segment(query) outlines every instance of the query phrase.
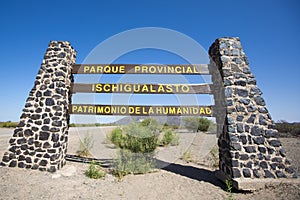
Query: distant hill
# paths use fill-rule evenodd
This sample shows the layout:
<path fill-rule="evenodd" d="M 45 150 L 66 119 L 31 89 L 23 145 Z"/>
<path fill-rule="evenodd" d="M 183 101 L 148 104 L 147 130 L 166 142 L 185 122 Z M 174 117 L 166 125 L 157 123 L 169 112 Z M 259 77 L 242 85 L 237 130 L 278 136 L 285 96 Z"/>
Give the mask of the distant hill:
<path fill-rule="evenodd" d="M 168 123 L 168 125 L 175 125 L 180 126 L 182 123 L 182 118 L 177 116 L 161 117 L 163 116 L 154 116 L 150 118 L 156 119 L 160 124 Z M 132 122 L 138 122 L 150 117 L 146 116 L 128 116 L 130 117 L 125 117 L 115 122 L 115 124 L 122 125 L 126 125 L 131 123 Z"/>

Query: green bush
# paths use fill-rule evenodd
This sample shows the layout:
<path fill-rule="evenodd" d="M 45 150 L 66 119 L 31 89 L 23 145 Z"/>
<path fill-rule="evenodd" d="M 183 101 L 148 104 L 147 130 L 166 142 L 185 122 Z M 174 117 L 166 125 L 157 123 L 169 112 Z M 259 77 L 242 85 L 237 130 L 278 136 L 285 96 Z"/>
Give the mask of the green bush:
<path fill-rule="evenodd" d="M 174 133 L 171 129 L 170 129 L 166 131 L 163 136 L 162 140 L 160 141 L 160 145 L 163 146 L 171 145 L 174 146 L 179 145 L 179 135 Z"/>
<path fill-rule="evenodd" d="M 77 126 L 73 123 L 69 124 L 69 127 L 75 127 Z"/>
<path fill-rule="evenodd" d="M 89 165 L 89 166 L 86 172 L 85 173 L 87 177 L 95 179 L 104 178 L 106 176 L 106 172 L 102 170 L 102 167 L 94 161 L 92 161 Z"/>
<path fill-rule="evenodd" d="M 193 158 L 192 154 L 190 150 L 186 150 L 188 151 L 185 151 L 181 157 L 181 159 L 187 162 L 193 162 Z"/>
<path fill-rule="evenodd" d="M 191 117 L 187 117 L 183 119 L 184 121 L 185 127 L 189 130 L 194 132 L 203 131 L 207 131 L 210 125 L 210 120 L 209 120 L 205 118 Z"/>
<path fill-rule="evenodd" d="M 169 128 L 170 126 L 166 121 L 163 125 L 164 128 Z"/>
<path fill-rule="evenodd" d="M 202 131 L 206 132 L 208 129 L 210 125 L 210 120 L 206 119 L 207 118 L 199 118 L 199 120 L 198 131 Z"/>
<path fill-rule="evenodd" d="M 130 150 L 135 153 L 147 153 L 152 152 L 157 148 L 158 138 L 158 134 L 155 133 L 151 131 L 149 127 L 145 126 L 135 123 L 128 124 L 130 125 L 124 127 L 123 130 L 120 128 L 115 128 L 108 137 L 109 140 L 118 147 L 122 149 L 126 149 Z"/>
<path fill-rule="evenodd" d="M 122 129 L 118 127 L 114 129 L 113 129 L 110 135 L 108 136 L 110 141 L 118 147 L 120 147 L 120 148 L 124 147 L 125 137 L 122 132 Z"/>
<path fill-rule="evenodd" d="M 155 167 L 155 159 L 153 158 L 154 154 L 153 152 L 151 153 L 135 153 L 129 150 L 125 149 L 120 149 L 119 153 L 118 151 L 118 156 L 114 164 L 113 173 L 115 176 L 121 179 L 122 178 L 126 175 L 129 174 L 143 174 L 151 172 Z"/>
<path fill-rule="evenodd" d="M 125 126 L 124 131 L 126 135 L 124 138 L 125 140 L 124 144 L 124 148 L 130 150 L 135 153 L 147 153 L 154 152 L 158 145 L 158 135 L 152 132 L 150 128 L 146 126 L 140 126 L 140 125 L 136 123 L 132 123 L 126 127 Z"/>
<path fill-rule="evenodd" d="M 290 133 L 295 136 L 300 136 L 300 123 L 289 123 L 285 121 L 282 120 L 278 123 L 276 123 L 276 130 L 277 128 L 278 132 L 283 133 Z"/>
<path fill-rule="evenodd" d="M 121 149 L 118 153 L 118 156 L 114 164 L 113 174 L 120 178 L 128 174 L 140 174 L 147 173 L 153 170 L 155 163 L 154 157 L 155 151 L 158 145 L 158 134 L 156 134 L 155 125 L 152 120 L 147 120 L 143 123 L 138 124 L 136 123 L 132 123 L 124 127 L 122 132 L 121 128 L 114 129 L 109 139 Z"/>
<path fill-rule="evenodd" d="M 15 122 L 8 121 L 6 122 L 0 122 L 0 128 L 16 128 L 18 124 L 19 123 Z"/>

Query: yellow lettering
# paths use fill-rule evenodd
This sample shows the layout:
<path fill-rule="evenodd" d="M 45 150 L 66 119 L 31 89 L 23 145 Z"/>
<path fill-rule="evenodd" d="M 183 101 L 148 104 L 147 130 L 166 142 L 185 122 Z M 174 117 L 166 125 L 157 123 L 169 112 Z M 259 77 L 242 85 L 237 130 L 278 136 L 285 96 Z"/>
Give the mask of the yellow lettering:
<path fill-rule="evenodd" d="M 162 107 L 156 107 L 156 114 L 162 114 Z"/>
<path fill-rule="evenodd" d="M 154 89 L 152 84 L 148 85 L 150 86 L 150 92 L 152 93 L 156 93 L 156 90 Z"/>
<path fill-rule="evenodd" d="M 142 73 L 147 73 L 148 71 L 148 67 L 146 66 L 142 66 Z"/>
<path fill-rule="evenodd" d="M 107 106 L 105 107 L 104 108 L 104 113 L 106 114 L 110 114 L 111 112 L 111 107 Z"/>
<path fill-rule="evenodd" d="M 180 66 L 176 66 L 175 69 L 176 73 L 180 74 L 181 73 L 182 73 L 181 67 Z"/>
<path fill-rule="evenodd" d="M 149 69 L 150 74 L 151 73 L 155 73 L 156 71 L 156 70 L 155 66 L 150 66 Z"/>
<path fill-rule="evenodd" d="M 142 90 L 142 92 L 149 92 L 147 85 L 143 85 Z"/>
<path fill-rule="evenodd" d="M 189 114 L 189 107 L 183 107 L 183 113 L 185 114 Z"/>
<path fill-rule="evenodd" d="M 178 115 L 181 115 L 182 113 L 182 111 L 180 107 L 178 107 L 177 112 Z"/>
<path fill-rule="evenodd" d="M 140 72 L 140 66 L 135 66 L 134 70 L 136 74 L 137 73 Z"/>
<path fill-rule="evenodd" d="M 125 66 L 120 66 L 119 73 L 125 73 Z"/>
<path fill-rule="evenodd" d="M 187 93 L 189 92 L 190 88 L 188 85 L 183 85 L 181 86 L 182 92 Z"/>
<path fill-rule="evenodd" d="M 168 69 L 168 73 L 174 73 L 174 67 L 172 67 L 168 66 L 167 69 Z"/>
<path fill-rule="evenodd" d="M 175 107 L 169 107 L 169 113 L 172 114 L 176 114 L 176 110 Z"/>
<path fill-rule="evenodd" d="M 102 73 L 103 67 L 101 66 L 97 66 L 97 73 Z"/>
<path fill-rule="evenodd" d="M 105 66 L 104 69 L 104 73 L 110 73 L 111 71 L 111 70 L 110 66 Z"/>
<path fill-rule="evenodd" d="M 157 71 L 160 73 L 162 73 L 164 67 L 161 67 L 157 66 Z"/>
<path fill-rule="evenodd" d="M 72 109 L 73 114 L 76 110 L 77 112 L 78 107 L 73 105 L 72 108 Z"/>
<path fill-rule="evenodd" d="M 199 73 L 197 69 L 198 68 L 194 66 L 193 69 L 194 69 L 194 73 Z"/>
<path fill-rule="evenodd" d="M 173 92 L 172 85 L 166 85 L 166 92 L 171 93 Z"/>
<path fill-rule="evenodd" d="M 88 72 L 90 67 L 88 66 L 84 66 L 84 74 L 85 72 L 86 74 L 87 70 Z"/>
<path fill-rule="evenodd" d="M 199 111 L 199 109 L 195 107 L 192 107 L 193 110 L 193 114 L 197 115 Z"/>
<path fill-rule="evenodd" d="M 134 110 L 135 112 L 134 107 L 129 107 L 129 114 L 134 114 L 135 113 Z"/>
<path fill-rule="evenodd" d="M 206 107 L 206 114 L 210 115 L 211 113 L 212 115 L 212 109 L 210 107 Z"/>
<path fill-rule="evenodd" d="M 144 115 L 148 115 L 148 113 L 145 107 L 142 107 L 142 112 Z"/>
<path fill-rule="evenodd" d="M 148 113 L 150 114 L 148 115 L 153 114 L 154 114 L 154 111 L 152 107 L 149 107 Z"/>
<path fill-rule="evenodd" d="M 90 72 L 91 73 L 95 73 L 96 72 L 95 67 L 90 67 L 89 73 Z"/>
<path fill-rule="evenodd" d="M 110 84 L 106 84 L 103 86 L 103 90 L 106 92 L 110 92 Z"/>
<path fill-rule="evenodd" d="M 200 107 L 200 114 L 205 114 L 205 109 L 202 107 Z"/>
<path fill-rule="evenodd" d="M 123 89 L 124 89 L 125 92 L 131 92 L 132 90 L 131 89 L 131 85 L 129 84 L 125 84 Z"/>
<path fill-rule="evenodd" d="M 135 114 L 140 115 L 140 107 L 136 107 L 135 110 Z"/>
<path fill-rule="evenodd" d="M 96 92 L 101 92 L 102 90 L 102 84 L 96 84 Z"/>
<path fill-rule="evenodd" d="M 137 84 L 135 84 L 134 87 L 134 92 L 136 93 L 140 91 L 141 85 Z"/>
<path fill-rule="evenodd" d="M 164 85 L 159 85 L 157 91 L 158 92 L 165 92 Z"/>
<path fill-rule="evenodd" d="M 126 107 L 121 107 L 120 109 L 120 113 L 123 114 L 127 113 L 126 112 Z"/>
<path fill-rule="evenodd" d="M 98 106 L 97 109 L 97 113 L 102 114 L 103 112 L 103 108 L 105 107 L 101 106 Z"/>
<path fill-rule="evenodd" d="M 111 92 L 118 92 L 119 90 L 119 85 L 117 84 L 111 84 Z"/>
<path fill-rule="evenodd" d="M 186 73 L 193 73 L 191 67 L 187 67 Z"/>
<path fill-rule="evenodd" d="M 179 90 L 180 85 L 178 84 L 174 84 L 173 87 L 175 87 L 175 91 L 178 92 Z"/>
<path fill-rule="evenodd" d="M 94 113 L 94 107 L 93 106 L 89 106 L 88 111 L 90 113 Z"/>

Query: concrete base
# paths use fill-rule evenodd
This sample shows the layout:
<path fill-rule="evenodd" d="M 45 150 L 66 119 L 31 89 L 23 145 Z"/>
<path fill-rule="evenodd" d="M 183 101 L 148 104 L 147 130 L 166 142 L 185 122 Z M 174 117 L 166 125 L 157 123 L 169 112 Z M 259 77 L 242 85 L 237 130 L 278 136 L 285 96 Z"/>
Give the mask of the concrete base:
<path fill-rule="evenodd" d="M 300 179 L 298 178 L 293 179 L 283 178 L 277 179 L 267 178 L 261 179 L 241 178 L 234 178 L 236 179 L 232 179 L 232 184 L 234 188 L 238 190 L 249 191 L 254 191 L 263 188 L 268 185 L 277 186 L 275 185 L 286 184 L 300 184 Z M 225 181 L 228 179 L 227 176 L 220 170 L 216 172 L 215 176 L 220 180 L 225 183 Z"/>

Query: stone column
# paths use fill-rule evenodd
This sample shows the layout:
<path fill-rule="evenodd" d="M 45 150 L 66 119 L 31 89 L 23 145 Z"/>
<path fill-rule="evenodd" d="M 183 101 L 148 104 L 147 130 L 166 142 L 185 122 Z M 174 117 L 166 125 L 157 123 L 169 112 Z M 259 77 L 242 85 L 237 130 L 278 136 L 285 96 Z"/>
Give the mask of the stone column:
<path fill-rule="evenodd" d="M 71 99 L 69 92 L 72 78 L 71 70 L 76 58 L 76 52 L 72 47 L 69 42 L 58 41 L 51 41 L 45 55 L 32 90 L 29 94 L 18 125 L 9 141 L 9 147 L 2 159 L 1 165 L 5 166 L 32 169 L 46 170 L 53 172 L 62 167 L 65 163 L 65 157 L 67 149 L 69 116 L 67 112 Z"/>
<path fill-rule="evenodd" d="M 261 91 L 256 84 L 256 79 L 250 70 L 248 60 L 241 45 L 239 38 L 219 38 L 211 46 L 209 52 L 211 59 L 215 64 L 219 70 L 223 81 L 223 92 L 224 99 L 222 100 L 225 104 L 225 121 L 222 132 L 218 140 L 220 161 L 219 162 L 220 172 L 218 176 L 223 180 L 228 179 L 233 181 L 235 187 L 239 189 L 254 189 L 260 186 L 256 184 L 263 183 L 271 179 L 296 178 L 297 176 L 294 170 L 291 166 L 291 162 L 286 157 L 286 153 L 277 137 L 278 137 L 277 131 L 268 111 Z"/>

